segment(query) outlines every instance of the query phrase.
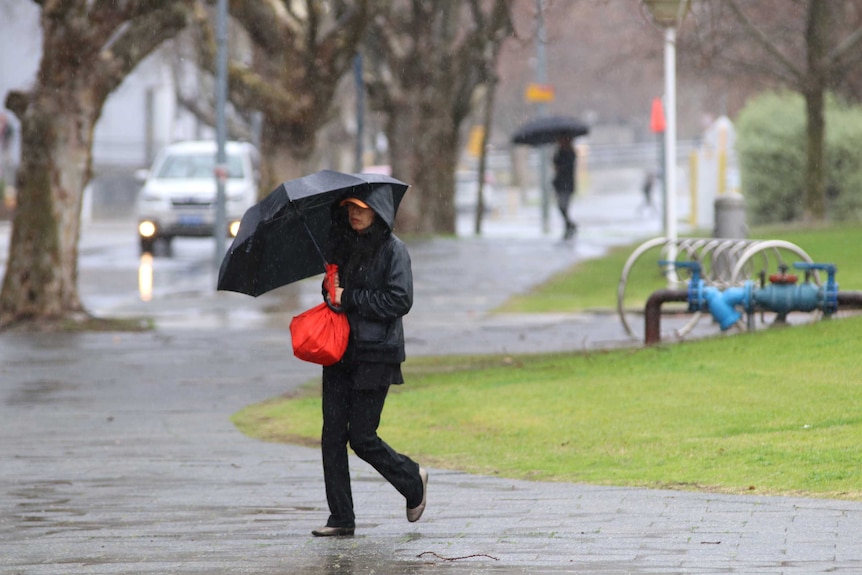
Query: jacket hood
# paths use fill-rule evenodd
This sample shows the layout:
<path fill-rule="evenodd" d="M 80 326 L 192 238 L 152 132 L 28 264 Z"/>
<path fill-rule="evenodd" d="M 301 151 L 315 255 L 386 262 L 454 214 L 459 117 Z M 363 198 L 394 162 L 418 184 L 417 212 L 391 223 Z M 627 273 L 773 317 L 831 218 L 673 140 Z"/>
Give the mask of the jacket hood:
<path fill-rule="evenodd" d="M 394 225 L 396 210 L 394 194 L 392 185 L 385 183 L 372 183 L 346 195 L 345 198 L 350 197 L 354 197 L 359 199 L 366 203 L 380 218 L 391 232 Z"/>

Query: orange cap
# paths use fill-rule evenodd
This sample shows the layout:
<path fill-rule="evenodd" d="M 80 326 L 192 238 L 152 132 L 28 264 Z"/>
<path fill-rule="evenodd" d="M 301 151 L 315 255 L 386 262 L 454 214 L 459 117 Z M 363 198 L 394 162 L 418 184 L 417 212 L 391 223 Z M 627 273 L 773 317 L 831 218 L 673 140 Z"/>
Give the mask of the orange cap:
<path fill-rule="evenodd" d="M 349 203 L 352 203 L 362 208 L 369 208 L 368 204 L 357 198 L 352 197 L 344 199 L 340 202 L 340 206 L 344 206 Z"/>

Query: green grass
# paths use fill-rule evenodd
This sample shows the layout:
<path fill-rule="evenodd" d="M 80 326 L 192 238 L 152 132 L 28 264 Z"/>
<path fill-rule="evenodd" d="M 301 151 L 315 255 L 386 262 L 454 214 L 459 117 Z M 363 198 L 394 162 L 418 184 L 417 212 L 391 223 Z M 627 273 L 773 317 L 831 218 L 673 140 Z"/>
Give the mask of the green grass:
<path fill-rule="evenodd" d="M 379 433 L 397 448 L 427 465 L 509 477 L 610 485 L 695 489 L 732 493 L 781 494 L 862 500 L 862 353 L 862 316 L 649 348 L 586 353 L 525 356 L 412 358 L 405 365 L 406 385 L 392 388 Z M 241 431 L 260 439 L 317 445 L 321 425 L 319 383 L 311 384 L 296 396 L 249 406 L 232 418 Z M 814 260 L 837 263 L 841 290 L 862 288 L 862 270 L 853 269 L 862 250 L 862 231 L 849 228 L 802 230 L 780 236 L 803 247 Z M 577 277 L 588 266 L 615 271 L 613 290 L 629 250 L 602 259 L 618 261 L 617 268 L 606 261 L 583 262 L 574 272 Z M 531 297 L 542 299 L 547 291 L 537 290 Z"/>
<path fill-rule="evenodd" d="M 512 298 L 497 310 L 501 312 L 521 313 L 572 312 L 586 310 L 617 309 L 617 289 L 624 266 L 630 255 L 642 242 L 615 249 L 604 257 L 580 262 L 573 267 L 557 274 L 548 281 L 525 294 Z M 838 271 L 836 277 L 841 290 L 862 290 L 862 226 L 844 225 L 830 228 L 805 227 L 759 228 L 752 231 L 751 237 L 759 239 L 779 239 L 794 243 L 805 251 L 815 262 L 836 264 Z M 646 252 L 638 261 L 629 276 L 626 288 L 626 307 L 641 309 L 650 293 L 667 286 L 658 266 L 659 250 Z"/>
<path fill-rule="evenodd" d="M 862 360 L 858 342 L 862 340 L 862 317 L 645 349 L 581 354 L 494 358 L 446 358 L 409 360 L 405 367 L 407 385 L 394 389 L 387 402 L 380 433 L 396 447 L 428 465 L 510 477 L 615 485 L 692 488 L 732 493 L 791 494 L 862 500 Z M 315 385 L 299 398 L 279 399 L 246 408 L 233 418 L 241 431 L 265 440 L 317 444 L 321 424 L 319 391 Z"/>

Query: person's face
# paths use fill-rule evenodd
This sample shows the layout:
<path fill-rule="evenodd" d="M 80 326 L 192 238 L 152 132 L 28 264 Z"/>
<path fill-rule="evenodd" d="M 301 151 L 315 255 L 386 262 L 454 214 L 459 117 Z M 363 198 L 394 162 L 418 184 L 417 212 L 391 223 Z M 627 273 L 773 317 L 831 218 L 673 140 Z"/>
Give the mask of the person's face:
<path fill-rule="evenodd" d="M 374 211 L 370 208 L 363 208 L 353 203 L 348 203 L 347 206 L 349 222 L 353 230 L 360 232 L 366 231 L 371 225 L 374 219 Z"/>

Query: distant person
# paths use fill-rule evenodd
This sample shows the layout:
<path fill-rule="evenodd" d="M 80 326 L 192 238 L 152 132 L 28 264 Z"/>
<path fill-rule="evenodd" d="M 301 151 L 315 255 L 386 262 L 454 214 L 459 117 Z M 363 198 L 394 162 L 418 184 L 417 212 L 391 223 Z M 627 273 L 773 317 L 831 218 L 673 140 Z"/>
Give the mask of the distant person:
<path fill-rule="evenodd" d="M 563 218 L 565 227 L 564 239 L 570 239 L 576 233 L 576 225 L 569 216 L 569 205 L 575 190 L 575 176 L 576 154 L 572 144 L 572 139 L 567 137 L 559 137 L 558 146 L 553 158 L 555 172 L 552 184 L 555 191 L 559 210 Z"/>
<path fill-rule="evenodd" d="M 656 178 L 655 173 L 651 170 L 647 170 L 642 186 L 643 203 L 638 209 L 639 214 L 646 210 L 655 214 L 657 210 L 654 205 L 652 199 L 652 193 Z"/>

